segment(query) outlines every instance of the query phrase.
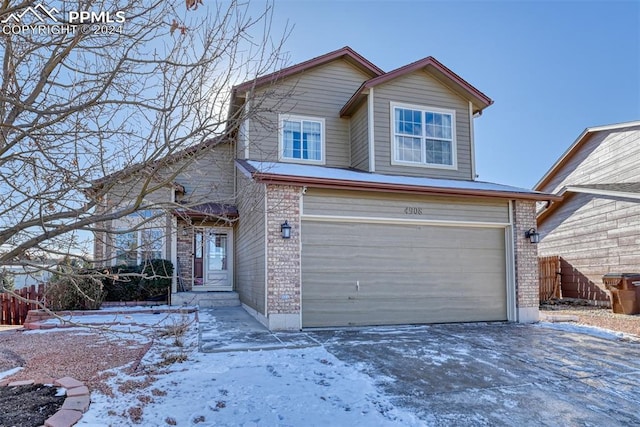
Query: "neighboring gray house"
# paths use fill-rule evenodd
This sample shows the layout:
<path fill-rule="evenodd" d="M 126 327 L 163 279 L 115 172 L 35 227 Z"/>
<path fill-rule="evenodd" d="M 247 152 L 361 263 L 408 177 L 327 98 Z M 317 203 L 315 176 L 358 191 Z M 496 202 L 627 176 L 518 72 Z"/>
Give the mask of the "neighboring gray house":
<path fill-rule="evenodd" d="M 181 277 L 175 280 L 173 301 L 206 302 L 213 292 L 237 292 L 244 307 L 271 329 L 298 329 L 305 327 L 487 321 L 536 321 L 538 317 L 537 247 L 524 234 L 535 225 L 535 203 L 557 198 L 526 189 L 476 181 L 473 122 L 493 101 L 431 56 L 386 73 L 347 47 L 234 87 L 230 115 L 253 109 L 259 98 L 261 110 L 242 123 L 233 137 L 206 143 L 193 150 L 199 157 L 197 167 L 188 166 L 175 175 L 173 184 L 158 192 L 158 200 L 195 201 L 198 195 L 199 205 L 177 210 L 156 225 L 163 233 L 156 250 L 180 266 Z M 108 236 L 96 236 L 96 258 L 115 259 L 124 253 Z M 149 253 L 140 234 L 136 253 L 130 252 L 130 260 Z M 178 155 L 167 168 L 181 163 Z M 291 237 L 283 238 L 288 224 Z"/>
<path fill-rule="evenodd" d="M 602 283 L 602 276 L 607 273 L 630 272 L 640 272 L 640 121 L 635 121 L 586 129 L 535 186 L 535 190 L 562 196 L 562 200 L 543 206 L 538 215 L 538 224 L 541 240 L 538 246 L 540 256 L 558 255 L 562 257 L 562 287 L 563 297 L 602 301 L 608 300 L 608 295 Z"/>

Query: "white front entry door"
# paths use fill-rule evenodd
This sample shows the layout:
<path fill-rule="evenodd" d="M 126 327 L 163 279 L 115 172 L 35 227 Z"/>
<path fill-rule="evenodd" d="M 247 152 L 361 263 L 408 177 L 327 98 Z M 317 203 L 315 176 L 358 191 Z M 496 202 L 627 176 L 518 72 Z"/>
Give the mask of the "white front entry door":
<path fill-rule="evenodd" d="M 194 281 L 194 290 L 211 291 L 231 291 L 233 288 L 233 230 L 229 228 L 203 228 L 196 231 L 196 236 L 201 235 L 203 238 L 196 238 L 196 245 L 202 244 L 202 279 Z M 197 241 L 201 239 L 201 243 Z"/>

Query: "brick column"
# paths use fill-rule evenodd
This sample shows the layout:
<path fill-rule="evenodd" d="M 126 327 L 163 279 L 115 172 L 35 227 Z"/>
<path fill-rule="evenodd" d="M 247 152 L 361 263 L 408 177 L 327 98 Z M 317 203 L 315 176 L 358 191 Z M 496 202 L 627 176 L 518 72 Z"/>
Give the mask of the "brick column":
<path fill-rule="evenodd" d="M 176 255 L 179 259 L 181 277 L 186 289 L 191 291 L 192 287 L 193 240 L 194 229 L 190 224 L 180 221 L 179 220 L 176 235 Z"/>
<path fill-rule="evenodd" d="M 531 228 L 536 228 L 535 201 L 519 201 L 514 201 L 514 240 L 517 318 L 519 323 L 529 323 L 539 321 L 539 281 L 538 258 L 538 249 L 537 244 L 532 244 L 529 239 L 525 236 L 525 232 Z"/>
<path fill-rule="evenodd" d="M 266 195 L 267 201 L 266 209 L 267 233 L 267 251 L 266 255 L 267 269 L 267 307 L 266 312 L 269 330 L 296 330 L 301 328 L 301 247 L 300 200 L 302 193 L 302 188 L 293 186 L 267 185 Z M 286 220 L 291 227 L 291 239 L 283 239 L 281 234 L 280 225 Z"/>

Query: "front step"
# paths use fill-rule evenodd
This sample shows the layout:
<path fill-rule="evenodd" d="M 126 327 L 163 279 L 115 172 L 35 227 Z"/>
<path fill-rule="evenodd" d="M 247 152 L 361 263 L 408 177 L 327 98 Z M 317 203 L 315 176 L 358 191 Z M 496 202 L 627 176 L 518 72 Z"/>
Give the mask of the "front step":
<path fill-rule="evenodd" d="M 180 292 L 171 294 L 171 306 L 192 306 L 196 305 L 202 308 L 229 307 L 233 307 L 241 305 L 238 293 L 234 291 L 217 292 L 214 291 L 210 292 Z"/>

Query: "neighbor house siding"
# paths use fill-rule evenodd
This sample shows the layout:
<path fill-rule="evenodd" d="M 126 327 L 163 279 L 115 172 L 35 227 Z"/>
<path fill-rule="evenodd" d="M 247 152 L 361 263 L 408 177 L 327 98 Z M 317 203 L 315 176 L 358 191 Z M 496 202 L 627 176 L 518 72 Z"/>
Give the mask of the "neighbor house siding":
<path fill-rule="evenodd" d="M 582 279 L 578 282 L 584 282 L 583 286 L 588 287 L 589 282 L 602 287 L 602 276 L 607 273 L 622 272 L 640 272 L 640 225 L 640 202 L 611 197 L 606 198 L 590 194 L 572 194 L 566 198 L 562 206 L 538 225 L 542 240 L 538 248 L 541 256 L 560 255 Z"/>
<path fill-rule="evenodd" d="M 367 171 L 369 170 L 369 161 L 368 128 L 369 124 L 368 119 L 368 112 L 367 101 L 365 101 L 355 113 L 351 116 L 350 129 L 351 157 L 351 166 L 357 169 Z"/>
<path fill-rule="evenodd" d="M 640 200 L 590 194 L 568 192 L 559 206 L 538 222 L 541 239 L 539 246 L 540 255 L 560 255 L 563 260 L 563 274 L 570 274 L 563 281 L 563 291 L 567 290 L 565 297 L 575 297 L 594 300 L 603 299 L 605 287 L 602 282 L 602 276 L 607 273 L 640 271 Z M 595 132 L 577 149 L 551 178 L 538 190 L 546 192 L 560 193 L 565 187 L 576 185 L 630 183 L 640 181 L 638 162 L 640 158 L 640 127 L 634 127 Z"/>
<path fill-rule="evenodd" d="M 640 130 L 638 126 L 629 128 L 607 131 L 601 131 L 594 134 L 573 154 L 569 160 L 539 191 L 548 192 L 556 192 L 567 185 L 582 184 L 600 184 L 640 182 L 640 174 L 638 167 L 640 156 Z"/>
<path fill-rule="evenodd" d="M 325 156 L 326 166 L 349 167 L 351 154 L 349 132 L 349 119 L 340 118 L 338 114 L 340 110 L 366 78 L 368 77 L 343 60 L 337 60 L 309 70 L 303 73 L 293 76 L 271 86 L 257 90 L 254 96 L 254 104 L 260 105 L 253 110 L 259 116 L 250 121 L 250 159 L 262 161 L 278 161 L 278 126 L 279 114 L 287 114 L 325 118 Z"/>
<path fill-rule="evenodd" d="M 238 202 L 239 219 L 236 230 L 235 239 L 235 249 L 236 271 L 235 276 L 236 290 L 240 297 L 241 302 L 252 308 L 261 314 L 266 314 L 265 307 L 265 226 L 265 184 L 256 184 L 244 175 L 238 174 L 238 185 L 239 189 Z"/>
<path fill-rule="evenodd" d="M 375 140 L 376 172 L 402 175 L 425 176 L 469 180 L 473 179 L 472 174 L 471 159 L 470 122 L 468 102 L 455 93 L 425 71 L 418 71 L 414 73 L 399 77 L 387 83 L 375 87 L 374 108 L 374 127 Z M 391 111 L 390 106 L 391 102 L 413 104 L 419 106 L 441 108 L 455 110 L 456 123 L 457 169 L 453 170 L 425 167 L 418 167 L 402 165 L 392 165 L 392 156 L 393 138 L 391 132 Z"/>
<path fill-rule="evenodd" d="M 509 205 L 507 201 L 491 201 L 476 199 L 459 199 L 447 197 L 418 196 L 337 190 L 319 189 L 309 189 L 303 198 L 303 215 L 343 216 L 373 218 L 391 218 L 405 220 L 421 220 L 500 223 L 505 224 L 509 223 Z"/>

